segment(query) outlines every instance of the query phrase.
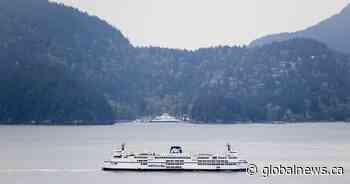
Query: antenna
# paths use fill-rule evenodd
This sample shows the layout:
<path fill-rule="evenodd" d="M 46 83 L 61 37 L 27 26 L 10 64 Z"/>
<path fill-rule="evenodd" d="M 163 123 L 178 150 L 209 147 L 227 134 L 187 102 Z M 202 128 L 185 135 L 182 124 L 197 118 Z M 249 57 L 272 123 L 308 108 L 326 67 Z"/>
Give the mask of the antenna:
<path fill-rule="evenodd" d="M 228 152 L 232 152 L 231 148 L 231 144 L 229 143 L 226 144 L 227 150 Z"/>
<path fill-rule="evenodd" d="M 125 145 L 127 144 L 123 143 L 121 145 L 121 150 L 124 151 L 125 151 Z"/>

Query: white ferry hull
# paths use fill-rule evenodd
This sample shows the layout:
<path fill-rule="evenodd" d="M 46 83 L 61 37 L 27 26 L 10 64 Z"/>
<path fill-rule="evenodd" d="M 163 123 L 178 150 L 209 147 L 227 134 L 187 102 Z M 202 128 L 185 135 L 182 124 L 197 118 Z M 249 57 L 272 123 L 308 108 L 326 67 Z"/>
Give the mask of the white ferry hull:
<path fill-rule="evenodd" d="M 154 123 L 175 123 L 182 122 L 180 120 L 166 121 L 162 121 L 152 120 L 149 122 Z"/>
<path fill-rule="evenodd" d="M 107 164 L 106 162 L 102 168 L 102 169 L 106 171 L 227 171 L 244 172 L 248 169 L 248 164 L 243 164 L 232 166 L 200 166 L 192 164 L 190 165 L 183 165 L 180 167 L 176 168 L 167 166 L 164 164 L 152 164 L 144 166 L 136 166 L 136 162 L 135 164 L 126 164 L 122 163 L 114 164 L 107 162 Z"/>

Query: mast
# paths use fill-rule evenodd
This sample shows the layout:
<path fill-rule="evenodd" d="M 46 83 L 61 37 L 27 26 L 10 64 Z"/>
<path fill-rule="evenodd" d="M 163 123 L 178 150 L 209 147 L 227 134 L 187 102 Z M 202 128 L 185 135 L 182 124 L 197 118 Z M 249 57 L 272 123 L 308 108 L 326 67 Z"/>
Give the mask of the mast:
<path fill-rule="evenodd" d="M 121 145 L 121 151 L 125 151 L 125 145 L 127 144 L 123 143 Z"/>
<path fill-rule="evenodd" d="M 228 143 L 226 144 L 227 150 L 230 154 L 232 152 L 231 145 L 232 144 Z"/>

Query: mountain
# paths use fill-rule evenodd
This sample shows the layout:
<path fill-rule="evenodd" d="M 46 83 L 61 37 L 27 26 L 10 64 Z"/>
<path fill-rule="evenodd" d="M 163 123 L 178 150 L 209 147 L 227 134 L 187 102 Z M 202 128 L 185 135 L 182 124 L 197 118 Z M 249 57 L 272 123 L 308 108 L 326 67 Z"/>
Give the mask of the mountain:
<path fill-rule="evenodd" d="M 294 39 L 252 48 L 248 47 L 220 47 L 204 48 L 193 51 L 154 47 L 133 47 L 119 30 L 100 19 L 61 4 L 51 3 L 46 0 L 0 0 L 0 7 L 0 123 L 13 124 L 20 123 L 31 124 L 35 123 L 56 124 L 85 124 L 89 123 L 100 124 L 111 123 L 115 120 L 124 120 L 156 115 L 162 112 L 168 112 L 177 116 L 188 115 L 194 120 L 208 122 L 261 121 L 304 121 L 337 120 L 342 121 L 350 119 L 350 61 L 348 56 L 329 48 L 323 43 L 310 39 Z"/>
<path fill-rule="evenodd" d="M 104 93 L 106 89 L 104 70 L 108 70 L 110 65 L 119 61 L 131 46 L 126 38 L 116 29 L 96 17 L 89 16 L 77 10 L 60 4 L 50 3 L 46 0 L 0 0 L 0 20 L 1 24 L 0 35 L 0 62 L 1 68 L 0 113 L 0 121 L 10 122 L 37 121 L 58 121 L 58 122 L 79 120 L 90 121 L 109 121 L 115 118 L 113 111 Z"/>
<path fill-rule="evenodd" d="M 324 44 L 310 39 L 293 39 L 286 41 L 278 42 L 255 48 L 232 48 L 228 47 L 199 50 L 197 55 L 203 62 L 198 71 L 200 91 L 194 99 L 191 111 L 191 116 L 203 121 L 211 122 L 250 121 L 272 121 L 276 120 L 295 121 L 345 120 L 350 117 L 350 99 L 348 93 L 350 89 L 350 61 L 348 56 L 333 51 Z"/>
<path fill-rule="evenodd" d="M 263 45 L 277 41 L 282 41 L 294 38 L 311 38 L 327 44 L 331 48 L 345 53 L 350 54 L 350 33 L 349 35 L 350 29 L 350 5 L 346 6 L 339 14 L 335 15 L 330 18 L 323 21 L 316 25 L 301 31 L 296 32 L 292 33 L 283 33 L 266 36 L 256 40 L 251 43 L 250 46 L 259 46 Z"/>

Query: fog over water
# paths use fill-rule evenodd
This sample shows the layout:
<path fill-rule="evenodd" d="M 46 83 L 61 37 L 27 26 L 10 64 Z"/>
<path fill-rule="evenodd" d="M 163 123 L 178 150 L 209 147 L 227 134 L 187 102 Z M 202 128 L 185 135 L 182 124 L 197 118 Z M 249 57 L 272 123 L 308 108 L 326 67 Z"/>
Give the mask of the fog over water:
<path fill-rule="evenodd" d="M 262 124 L 240 125 L 219 125 L 167 124 L 132 124 L 128 123 L 111 126 L 82 126 L 78 127 L 64 126 L 0 126 L 0 144 L 1 150 L 0 179 L 1 183 L 30 184 L 43 184 L 82 183 L 86 184 L 101 183 L 167 183 L 171 184 L 186 183 L 190 184 L 199 183 L 232 183 L 232 182 L 257 184 L 274 183 L 292 184 L 296 183 L 303 184 L 325 184 L 329 183 L 346 184 L 350 183 L 350 159 L 349 155 L 350 151 L 350 124 L 342 123 L 287 124 L 283 125 L 266 125 Z M 249 176 L 244 173 L 236 173 L 226 172 L 222 173 L 190 172 L 151 172 L 105 172 L 100 170 L 101 163 L 109 157 L 112 149 L 118 147 L 121 142 L 126 142 L 128 150 L 136 152 L 148 151 L 167 152 L 170 145 L 174 144 L 183 146 L 185 152 L 198 153 L 216 153 L 225 152 L 225 143 L 230 142 L 235 149 L 240 152 L 242 158 L 256 164 L 261 168 L 270 164 L 278 165 L 282 164 L 287 166 L 295 164 L 309 166 L 325 166 L 330 167 L 339 166 L 344 167 L 346 173 L 342 176 L 273 176 L 265 178 L 261 176 Z"/>

